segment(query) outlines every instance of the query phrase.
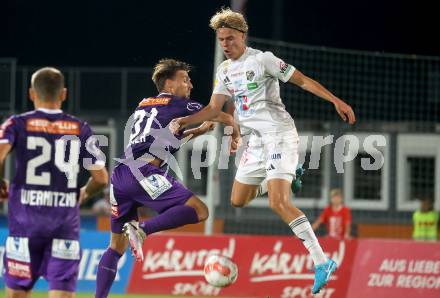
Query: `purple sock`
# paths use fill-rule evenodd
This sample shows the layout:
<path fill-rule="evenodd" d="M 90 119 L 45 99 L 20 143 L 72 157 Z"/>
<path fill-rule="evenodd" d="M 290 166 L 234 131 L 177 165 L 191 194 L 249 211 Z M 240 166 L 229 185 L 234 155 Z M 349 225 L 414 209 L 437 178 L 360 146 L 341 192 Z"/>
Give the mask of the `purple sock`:
<path fill-rule="evenodd" d="M 198 223 L 199 221 L 197 214 L 194 208 L 186 205 L 180 205 L 171 208 L 160 214 L 152 218 L 147 220 L 140 223 L 140 227 L 142 228 L 147 235 L 160 231 L 174 228 L 182 226 L 187 224 L 191 224 Z"/>
<path fill-rule="evenodd" d="M 98 266 L 96 288 L 96 293 L 95 298 L 106 298 L 108 295 L 111 287 L 115 278 L 117 271 L 117 266 L 118 262 L 121 257 L 119 253 L 109 247 L 102 256 Z"/>

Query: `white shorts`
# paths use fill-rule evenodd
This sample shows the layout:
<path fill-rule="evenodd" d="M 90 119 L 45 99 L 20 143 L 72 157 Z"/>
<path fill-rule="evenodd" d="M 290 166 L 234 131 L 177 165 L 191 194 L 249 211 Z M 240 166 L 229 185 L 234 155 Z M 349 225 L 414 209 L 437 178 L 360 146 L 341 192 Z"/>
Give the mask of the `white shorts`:
<path fill-rule="evenodd" d="M 246 148 L 242 155 L 239 167 L 238 167 L 235 179 L 240 183 L 254 185 L 259 185 L 265 179 L 285 179 L 291 183 L 295 177 L 295 173 L 298 165 L 298 150 L 299 138 L 296 130 L 290 130 L 285 132 L 274 134 L 264 134 L 263 136 L 251 135 Z"/>

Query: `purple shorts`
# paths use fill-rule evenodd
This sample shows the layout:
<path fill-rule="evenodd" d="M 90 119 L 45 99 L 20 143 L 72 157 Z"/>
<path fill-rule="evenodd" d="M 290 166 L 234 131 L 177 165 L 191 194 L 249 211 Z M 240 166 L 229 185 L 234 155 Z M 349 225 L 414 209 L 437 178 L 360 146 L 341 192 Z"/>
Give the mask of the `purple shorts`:
<path fill-rule="evenodd" d="M 4 277 L 6 286 L 10 289 L 28 291 L 32 289 L 36 281 L 42 276 L 48 281 L 49 286 L 49 290 L 58 290 L 71 292 L 75 293 L 81 255 L 78 240 L 73 240 L 33 237 L 15 237 L 11 236 L 7 238 L 6 247 L 6 251 L 3 258 L 5 271 Z"/>
<path fill-rule="evenodd" d="M 120 163 L 114 170 L 111 177 L 111 182 L 110 201 L 112 205 L 111 228 L 112 232 L 120 234 L 124 224 L 132 220 L 138 220 L 137 209 L 143 205 L 154 210 L 159 214 L 174 206 L 184 205 L 194 194 L 181 184 L 178 180 L 167 174 L 161 169 L 149 164 L 140 167 L 138 173 L 133 173 L 129 166 Z"/>

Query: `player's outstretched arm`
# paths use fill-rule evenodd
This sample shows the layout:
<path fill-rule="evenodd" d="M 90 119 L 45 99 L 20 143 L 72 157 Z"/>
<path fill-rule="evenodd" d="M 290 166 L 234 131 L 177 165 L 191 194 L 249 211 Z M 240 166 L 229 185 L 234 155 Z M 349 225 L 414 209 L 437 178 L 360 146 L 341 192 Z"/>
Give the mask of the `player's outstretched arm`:
<path fill-rule="evenodd" d="M 100 192 L 106 187 L 109 181 L 109 176 L 107 171 L 105 167 L 100 168 L 102 169 L 90 170 L 89 171 L 89 172 L 91 176 L 87 183 L 81 188 L 80 195 L 80 204 L 84 203 L 87 199 Z"/>
<path fill-rule="evenodd" d="M 342 119 L 347 122 L 353 125 L 356 120 L 354 113 L 350 105 L 349 105 L 339 98 L 334 95 L 327 89 L 318 82 L 310 78 L 303 74 L 299 70 L 295 70 L 291 77 L 290 76 L 289 82 L 296 85 L 309 92 L 334 104 L 336 110 Z"/>
<path fill-rule="evenodd" d="M 215 127 L 215 123 L 211 121 L 205 121 L 203 124 L 198 127 L 190 129 L 188 129 L 183 132 L 183 136 L 184 138 L 190 135 L 192 135 L 191 139 L 196 137 L 204 134 L 208 132 L 213 130 Z"/>
<path fill-rule="evenodd" d="M 205 121 L 209 121 L 219 116 L 219 115 L 224 104 L 228 98 L 226 95 L 217 94 L 213 94 L 211 98 L 210 103 L 204 108 L 200 111 L 192 115 L 184 117 L 173 119 L 170 123 L 170 127 L 171 131 L 175 134 L 179 131 L 189 126 L 196 124 L 202 123 Z"/>
<path fill-rule="evenodd" d="M 3 200 L 8 198 L 8 182 L 5 178 L 4 175 L 4 171 L 5 163 L 7 156 L 11 150 L 12 146 L 10 144 L 6 143 L 4 144 L 0 144 L 0 200 Z"/>

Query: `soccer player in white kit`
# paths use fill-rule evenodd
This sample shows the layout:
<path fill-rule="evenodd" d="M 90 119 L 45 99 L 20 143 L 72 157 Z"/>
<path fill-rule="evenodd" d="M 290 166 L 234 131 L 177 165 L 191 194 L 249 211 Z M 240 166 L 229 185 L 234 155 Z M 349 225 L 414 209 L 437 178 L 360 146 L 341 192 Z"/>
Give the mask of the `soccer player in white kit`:
<path fill-rule="evenodd" d="M 293 119 L 287 111 L 280 97 L 279 81 L 292 83 L 332 103 L 343 120 L 353 124 L 356 118 L 351 107 L 317 82 L 303 74 L 293 66 L 286 63 L 269 52 L 264 52 L 246 46 L 247 23 L 242 15 L 229 9 L 222 9 L 211 18 L 210 26 L 215 32 L 227 59 L 217 68 L 216 83 L 209 105 L 198 113 L 173 120 L 172 129 L 179 130 L 191 125 L 215 118 L 221 111 L 223 106 L 228 99 L 233 98 L 235 105 L 235 116 L 242 130 L 251 131 L 251 135 L 237 171 L 231 194 L 231 202 L 234 207 L 243 207 L 258 195 L 268 191 L 269 205 L 303 242 L 315 263 L 315 280 L 312 290 L 314 294 L 319 292 L 325 285 L 336 268 L 336 264 L 325 255 L 304 213 L 291 203 L 291 184 L 294 179 L 298 161 L 298 145 L 299 139 Z"/>

